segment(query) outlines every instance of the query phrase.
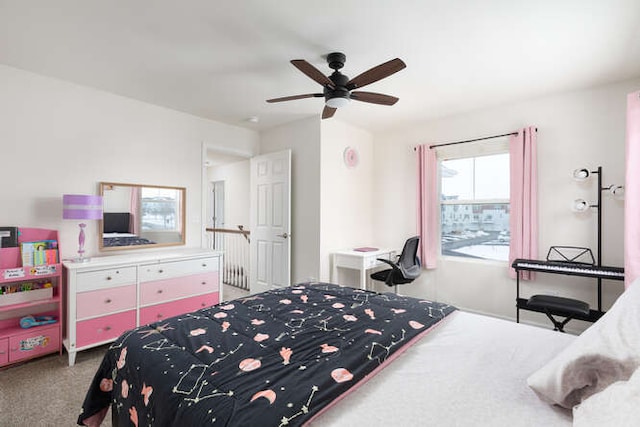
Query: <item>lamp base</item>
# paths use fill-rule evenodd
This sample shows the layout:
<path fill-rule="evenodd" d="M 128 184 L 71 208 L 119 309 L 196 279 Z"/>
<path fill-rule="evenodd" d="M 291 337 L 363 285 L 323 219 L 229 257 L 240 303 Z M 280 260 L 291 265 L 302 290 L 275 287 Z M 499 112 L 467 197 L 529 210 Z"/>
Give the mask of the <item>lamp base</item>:
<path fill-rule="evenodd" d="M 85 263 L 90 261 L 92 259 L 88 257 L 76 257 L 69 260 L 69 261 L 73 263 Z"/>

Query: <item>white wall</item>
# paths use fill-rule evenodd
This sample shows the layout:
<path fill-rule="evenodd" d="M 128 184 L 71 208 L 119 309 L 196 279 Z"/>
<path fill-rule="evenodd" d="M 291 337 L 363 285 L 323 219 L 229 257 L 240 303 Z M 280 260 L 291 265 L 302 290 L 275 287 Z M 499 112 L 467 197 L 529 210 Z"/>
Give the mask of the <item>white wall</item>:
<path fill-rule="evenodd" d="M 113 188 L 107 190 L 103 193 L 106 195 L 108 191 L 109 196 L 103 198 L 103 212 L 131 212 L 131 207 L 132 191 L 135 187 L 119 186 L 113 186 Z"/>
<path fill-rule="evenodd" d="M 321 160 L 320 149 L 321 143 L 320 120 L 318 116 L 307 119 L 299 120 L 261 133 L 260 149 L 262 154 L 292 149 L 291 184 L 291 279 L 292 283 L 308 280 L 316 280 L 320 274 L 320 192 Z"/>
<path fill-rule="evenodd" d="M 225 185 L 224 194 L 224 202 L 225 228 L 236 229 L 238 225 L 243 225 L 245 229 L 249 229 L 250 186 L 250 164 L 249 159 L 237 162 L 215 166 L 208 169 L 208 182 L 224 181 Z"/>
<path fill-rule="evenodd" d="M 309 280 L 330 281 L 330 253 L 340 249 L 373 244 L 373 217 L 371 213 L 374 207 L 372 194 L 373 160 L 372 136 L 367 132 L 335 119 L 321 121 L 318 117 L 295 122 L 261 133 L 261 154 L 286 149 L 292 149 L 292 283 Z M 351 169 L 347 168 L 343 161 L 343 153 L 347 145 L 357 149 L 360 156 L 358 167 Z M 357 275 L 347 275 L 341 278 L 341 283 L 357 283 Z"/>
<path fill-rule="evenodd" d="M 596 252 L 596 212 L 579 217 L 569 209 L 574 198 L 583 198 L 595 204 L 597 195 L 596 179 L 584 184 L 575 182 L 570 175 L 578 167 L 603 167 L 604 185 L 624 183 L 624 157 L 626 94 L 640 87 L 640 79 L 582 91 L 560 94 L 429 122 L 375 136 L 374 150 L 376 170 L 374 177 L 376 190 L 388 196 L 388 202 L 374 210 L 376 237 L 379 245 L 394 245 L 399 237 L 416 232 L 415 200 L 416 162 L 413 147 L 419 144 L 447 142 L 505 133 L 530 125 L 538 126 L 538 170 L 540 234 L 538 259 L 544 259 L 550 245 L 570 245 L 591 247 Z M 505 264 L 457 259 L 441 260 L 436 270 L 425 272 L 415 283 L 404 288 L 407 294 L 433 298 L 467 309 L 515 319 L 515 281 L 508 278 Z M 605 196 L 603 204 L 603 265 L 623 266 L 623 202 Z M 534 293 L 560 292 L 564 296 L 578 298 L 596 306 L 595 280 L 539 273 L 535 282 L 524 286 L 521 295 L 528 296 Z M 622 284 L 604 281 L 603 308 L 607 310 L 622 290 Z M 521 311 L 521 320 L 548 323 L 542 315 Z M 589 324 L 573 321 L 568 326 L 582 328 Z"/>
<path fill-rule="evenodd" d="M 370 133 L 342 122 L 338 119 L 321 121 L 321 160 L 320 183 L 321 214 L 320 233 L 320 255 L 321 263 L 320 280 L 330 281 L 330 256 L 333 251 L 363 246 L 372 246 L 376 243 L 373 237 L 373 212 L 379 203 L 383 203 L 384 196 L 381 192 L 374 202 L 373 191 L 374 164 L 373 157 L 373 138 Z M 356 167 L 348 168 L 343 161 L 344 150 L 350 146 L 358 151 L 359 161 Z M 358 276 L 352 270 L 340 271 L 340 283 L 357 286 L 359 282 Z"/>
<path fill-rule="evenodd" d="M 0 65 L 0 199 L 0 224 L 59 229 L 63 257 L 72 257 L 77 249 L 77 222 L 62 220 L 62 193 L 97 194 L 99 181 L 122 182 L 187 187 L 186 246 L 200 246 L 202 234 L 202 141 L 210 141 L 215 145 L 256 152 L 259 138 L 257 133 L 81 86 Z M 87 254 L 97 254 L 97 222 L 87 227 Z"/>

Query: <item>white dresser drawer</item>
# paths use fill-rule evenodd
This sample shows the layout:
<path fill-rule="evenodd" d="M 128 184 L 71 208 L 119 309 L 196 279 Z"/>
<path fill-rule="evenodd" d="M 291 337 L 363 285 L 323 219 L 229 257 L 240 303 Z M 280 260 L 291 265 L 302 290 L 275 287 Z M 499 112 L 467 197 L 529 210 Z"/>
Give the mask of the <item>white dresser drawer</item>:
<path fill-rule="evenodd" d="M 144 282 L 160 280 L 176 277 L 201 273 L 213 272 L 218 270 L 219 257 L 213 256 L 203 258 L 189 259 L 181 261 L 175 261 L 141 265 L 139 273 L 140 275 L 140 282 Z"/>
<path fill-rule="evenodd" d="M 108 269 L 82 272 L 77 272 L 77 291 L 80 292 L 102 289 L 136 283 L 136 266 L 126 267 Z"/>

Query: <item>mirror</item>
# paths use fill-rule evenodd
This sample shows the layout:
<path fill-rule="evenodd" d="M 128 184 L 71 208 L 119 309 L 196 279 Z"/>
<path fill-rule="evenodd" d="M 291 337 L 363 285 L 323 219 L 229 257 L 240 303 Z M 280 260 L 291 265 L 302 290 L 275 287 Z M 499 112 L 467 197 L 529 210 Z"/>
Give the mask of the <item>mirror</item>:
<path fill-rule="evenodd" d="M 133 249 L 164 246 L 185 245 L 185 205 L 186 189 L 182 187 L 176 187 L 100 182 L 100 194 L 103 198 L 103 219 L 100 223 L 100 236 L 99 243 L 100 249 L 105 251 L 112 250 Z"/>

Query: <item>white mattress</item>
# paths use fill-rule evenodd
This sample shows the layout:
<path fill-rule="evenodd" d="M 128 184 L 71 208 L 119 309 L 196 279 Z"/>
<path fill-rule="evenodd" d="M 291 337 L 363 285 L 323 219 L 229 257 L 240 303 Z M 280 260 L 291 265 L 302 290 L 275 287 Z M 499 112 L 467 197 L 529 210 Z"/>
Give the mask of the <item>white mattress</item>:
<path fill-rule="evenodd" d="M 422 425 L 445 426 L 571 426 L 571 412 L 551 406 L 541 401 L 527 385 L 526 378 L 576 338 L 567 334 L 484 316 L 459 311 L 453 313 L 431 332 L 374 377 L 315 419 L 310 425 L 314 427 L 343 426 L 415 426 Z"/>

